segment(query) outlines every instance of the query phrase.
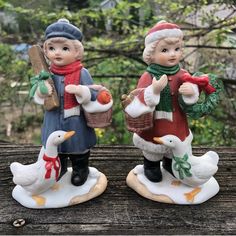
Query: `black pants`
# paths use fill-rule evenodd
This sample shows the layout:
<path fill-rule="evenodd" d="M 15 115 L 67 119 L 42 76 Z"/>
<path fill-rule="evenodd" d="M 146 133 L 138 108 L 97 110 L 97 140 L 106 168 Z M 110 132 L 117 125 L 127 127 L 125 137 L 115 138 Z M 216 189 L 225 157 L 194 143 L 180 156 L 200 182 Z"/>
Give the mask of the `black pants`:
<path fill-rule="evenodd" d="M 83 184 L 87 179 L 89 172 L 89 167 L 88 169 L 89 163 L 90 150 L 86 153 L 82 154 L 68 154 L 60 153 L 59 156 L 61 163 L 61 170 L 60 179 L 67 171 L 68 163 L 68 159 L 70 159 L 72 164 L 72 172 L 71 181 L 73 185 L 79 186 Z"/>

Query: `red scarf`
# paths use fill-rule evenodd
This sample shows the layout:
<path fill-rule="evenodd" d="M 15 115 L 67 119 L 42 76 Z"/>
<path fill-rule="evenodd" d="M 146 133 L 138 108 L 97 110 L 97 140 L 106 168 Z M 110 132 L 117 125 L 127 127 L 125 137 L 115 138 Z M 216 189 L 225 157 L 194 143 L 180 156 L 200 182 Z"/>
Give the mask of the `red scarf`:
<path fill-rule="evenodd" d="M 60 167 L 61 167 L 60 161 L 58 156 L 53 158 L 49 158 L 46 154 L 44 154 L 43 159 L 46 162 L 45 167 L 46 170 L 45 179 L 47 179 L 51 178 L 51 176 L 52 169 L 53 167 L 56 173 L 56 180 L 58 180 Z"/>
<path fill-rule="evenodd" d="M 65 86 L 70 84 L 79 85 L 80 81 L 80 73 L 83 66 L 80 61 L 76 61 L 66 66 L 57 66 L 53 64 L 51 65 L 50 70 L 54 73 L 60 75 L 64 75 L 65 77 L 64 82 Z M 64 92 L 64 109 L 69 109 L 74 107 L 78 105 L 78 103 L 74 95 L 72 94 L 70 94 L 65 91 Z"/>

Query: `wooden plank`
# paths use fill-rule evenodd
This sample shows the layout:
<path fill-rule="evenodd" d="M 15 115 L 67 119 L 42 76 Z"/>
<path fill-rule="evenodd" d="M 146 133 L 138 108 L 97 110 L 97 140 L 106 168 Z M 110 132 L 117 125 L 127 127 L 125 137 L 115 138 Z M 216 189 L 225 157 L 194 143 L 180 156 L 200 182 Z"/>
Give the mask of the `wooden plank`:
<path fill-rule="evenodd" d="M 48 66 L 46 61 L 42 50 L 40 46 L 38 45 L 34 45 L 28 50 L 28 54 L 34 71 L 35 75 L 37 75 L 43 70 L 49 72 Z M 52 87 L 52 94 L 46 97 L 44 101 L 44 106 L 46 110 L 52 110 L 58 107 L 59 107 L 59 101 L 54 84 L 53 80 L 51 78 L 47 79 L 47 80 Z"/>
<path fill-rule="evenodd" d="M 145 199 L 140 196 L 126 185 L 125 179 L 129 171 L 136 165 L 142 163 L 142 156 L 141 151 L 131 146 L 97 146 L 92 150 L 91 155 L 90 164 L 103 172 L 108 178 L 108 186 L 104 194 L 88 202 L 74 206 L 60 209 L 38 210 L 28 209 L 21 206 L 11 198 L 11 192 L 14 186 L 9 167 L 10 163 L 14 161 L 18 161 L 22 163 L 31 163 L 35 161 L 40 146 L 0 145 L 0 179 L 1 183 L 0 202 L 0 234 L 7 234 L 101 234 L 127 234 L 125 235 L 150 234 L 160 235 L 167 234 L 236 234 L 236 148 L 230 148 L 224 147 L 215 149 L 220 155 L 219 171 L 217 172 L 216 176 L 221 188 L 219 194 L 204 204 L 193 206 L 183 206 L 160 203 Z M 24 226 L 17 228 L 12 225 L 13 221 L 22 218 L 27 222 Z M 204 148 L 195 148 L 194 153 L 200 154 L 210 149 Z"/>

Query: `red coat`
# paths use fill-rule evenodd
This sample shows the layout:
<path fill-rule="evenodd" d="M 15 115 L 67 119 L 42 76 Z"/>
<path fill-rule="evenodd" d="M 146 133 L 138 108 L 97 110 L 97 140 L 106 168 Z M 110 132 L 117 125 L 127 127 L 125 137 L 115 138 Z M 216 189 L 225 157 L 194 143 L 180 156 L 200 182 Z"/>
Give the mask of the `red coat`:
<path fill-rule="evenodd" d="M 152 137 L 160 137 L 165 135 L 170 134 L 174 135 L 178 137 L 183 141 L 189 134 L 189 131 L 187 119 L 186 115 L 182 110 L 179 105 L 178 101 L 178 97 L 179 95 L 178 90 L 182 83 L 183 83 L 181 79 L 182 75 L 187 72 L 186 71 L 182 69 L 179 71 L 174 75 L 168 76 L 168 85 L 169 83 L 172 99 L 173 115 L 173 119 L 172 121 L 165 119 L 155 119 L 153 128 L 151 129 L 140 132 L 138 135 L 145 140 L 150 142 L 154 142 Z M 138 82 L 137 88 L 145 88 L 152 84 L 152 76 L 147 72 L 145 72 L 141 77 Z M 142 93 L 141 96 L 139 95 L 140 100 L 145 103 L 144 100 L 144 93 Z"/>

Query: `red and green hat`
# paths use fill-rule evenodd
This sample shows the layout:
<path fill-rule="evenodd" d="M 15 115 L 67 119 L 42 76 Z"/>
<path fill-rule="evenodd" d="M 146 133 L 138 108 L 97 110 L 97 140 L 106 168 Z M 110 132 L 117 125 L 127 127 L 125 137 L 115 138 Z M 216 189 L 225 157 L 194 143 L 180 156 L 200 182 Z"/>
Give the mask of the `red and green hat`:
<path fill-rule="evenodd" d="M 145 46 L 159 40 L 163 38 L 170 37 L 183 37 L 183 33 L 178 25 L 171 23 L 166 22 L 164 21 L 160 21 L 153 27 L 149 30 L 145 38 Z"/>

